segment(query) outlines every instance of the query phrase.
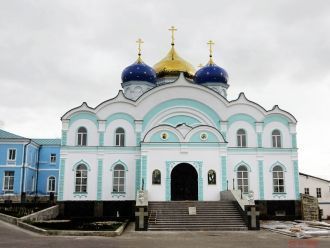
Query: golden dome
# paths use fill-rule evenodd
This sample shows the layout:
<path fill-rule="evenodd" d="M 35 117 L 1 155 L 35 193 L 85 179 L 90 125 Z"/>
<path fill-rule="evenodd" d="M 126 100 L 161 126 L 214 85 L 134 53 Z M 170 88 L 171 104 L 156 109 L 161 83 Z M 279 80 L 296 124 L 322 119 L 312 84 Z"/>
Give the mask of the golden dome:
<path fill-rule="evenodd" d="M 170 76 L 175 75 L 179 75 L 180 71 L 184 73 L 186 77 L 192 78 L 195 74 L 195 70 L 193 66 L 178 55 L 174 48 L 174 44 L 172 42 L 172 46 L 166 57 L 153 66 L 154 70 L 155 70 L 158 77 Z"/>

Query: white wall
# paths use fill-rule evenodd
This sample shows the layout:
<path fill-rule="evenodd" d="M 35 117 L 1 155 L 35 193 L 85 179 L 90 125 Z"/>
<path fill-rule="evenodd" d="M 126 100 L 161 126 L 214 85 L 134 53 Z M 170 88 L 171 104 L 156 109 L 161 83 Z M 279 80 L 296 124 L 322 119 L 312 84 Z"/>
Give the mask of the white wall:
<path fill-rule="evenodd" d="M 316 190 L 316 188 L 321 188 L 321 198 L 318 198 L 319 206 L 323 210 L 323 214 L 322 218 L 327 218 L 327 216 L 330 216 L 330 183 L 329 181 L 313 177 L 314 176 L 307 176 L 300 174 L 299 179 L 300 177 L 300 193 L 305 193 L 305 188 L 309 188 L 309 195 L 316 197 L 317 197 Z"/>

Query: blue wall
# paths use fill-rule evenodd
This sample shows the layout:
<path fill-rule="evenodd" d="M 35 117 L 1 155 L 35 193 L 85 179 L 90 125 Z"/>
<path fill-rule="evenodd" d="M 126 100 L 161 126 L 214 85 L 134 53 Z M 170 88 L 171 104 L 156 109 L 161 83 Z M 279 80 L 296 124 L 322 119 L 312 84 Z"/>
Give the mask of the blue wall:
<path fill-rule="evenodd" d="M 13 194 L 20 194 L 21 192 L 21 186 L 20 188 L 21 182 L 20 183 L 21 175 L 21 168 L 10 167 L 6 168 L 1 167 L 0 170 L 0 194 L 4 194 L 3 189 L 3 181 L 5 173 L 5 171 L 14 171 L 14 190 Z"/>
<path fill-rule="evenodd" d="M 29 145 L 30 140 L 28 139 L 21 140 L 18 142 L 14 139 L 2 141 L 5 144 L 0 144 L 0 195 L 4 194 L 3 187 L 5 171 L 14 171 L 14 189 L 13 194 L 20 195 L 21 193 L 22 184 L 24 183 L 23 191 L 24 190 L 28 196 L 33 196 L 37 193 L 39 195 L 50 195 L 47 191 L 48 179 L 50 176 L 54 176 L 56 180 L 56 186 L 55 191 L 57 191 L 60 156 L 60 144 L 45 144 L 33 142 Z M 15 163 L 7 164 L 8 149 L 16 149 L 16 159 Z M 26 161 L 23 174 L 24 148 L 26 148 Z M 51 163 L 51 154 L 56 154 L 56 163 Z M 46 141 L 38 140 L 45 143 Z M 25 144 L 28 144 L 26 147 Z"/>
<path fill-rule="evenodd" d="M 55 189 L 57 193 L 58 177 L 59 172 L 60 154 L 60 147 L 58 146 L 43 146 L 40 148 L 39 155 L 39 164 L 38 185 L 38 195 L 49 195 L 49 192 L 47 192 L 48 179 L 50 176 L 54 176 L 56 180 L 56 187 Z M 56 163 L 51 163 L 50 159 L 51 153 L 56 154 Z"/>
<path fill-rule="evenodd" d="M 6 165 L 7 163 L 7 157 L 8 149 L 13 148 L 11 149 L 16 149 L 16 165 L 22 165 L 23 151 L 23 144 L 0 144 L 0 166 L 2 165 Z"/>

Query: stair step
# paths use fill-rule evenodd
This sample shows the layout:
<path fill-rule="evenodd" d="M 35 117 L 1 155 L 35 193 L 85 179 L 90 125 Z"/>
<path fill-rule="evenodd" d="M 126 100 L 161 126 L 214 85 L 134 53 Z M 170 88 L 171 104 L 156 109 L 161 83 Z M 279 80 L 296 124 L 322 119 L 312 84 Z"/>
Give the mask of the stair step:
<path fill-rule="evenodd" d="M 246 224 L 236 206 L 233 202 L 227 201 L 210 202 L 188 201 L 174 201 L 170 202 L 149 202 L 149 230 L 223 230 L 247 230 Z M 196 207 L 196 215 L 189 215 L 188 207 Z"/>

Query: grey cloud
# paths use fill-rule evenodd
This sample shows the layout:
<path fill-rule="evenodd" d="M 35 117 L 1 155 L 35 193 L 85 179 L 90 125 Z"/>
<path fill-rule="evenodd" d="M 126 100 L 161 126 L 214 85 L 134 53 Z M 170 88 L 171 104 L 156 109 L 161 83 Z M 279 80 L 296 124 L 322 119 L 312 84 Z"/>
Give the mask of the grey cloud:
<path fill-rule="evenodd" d="M 276 104 L 293 113 L 299 120 L 299 144 L 304 152 L 301 163 L 304 171 L 308 171 L 310 163 L 314 163 L 315 152 L 309 144 L 321 143 L 322 147 L 317 162 L 323 168 L 327 160 L 322 152 L 330 149 L 329 145 L 321 140 L 306 134 L 311 126 L 315 125 L 315 118 L 319 130 L 323 129 L 330 120 L 324 116 L 324 108 L 310 108 L 308 104 L 313 100 L 323 106 L 330 106 L 330 101 L 327 97 L 330 93 L 329 84 L 330 28 L 330 3 L 321 0 L 307 1 L 292 0 L 264 1 L 257 0 L 245 1 L 232 0 L 228 1 L 211 0 L 157 1 L 89 1 L 85 0 L 37 1 L 30 0 L 24 1 L 12 0 L 0 2 L 0 121 L 0 127 L 8 129 L 24 136 L 35 137 L 60 136 L 60 117 L 68 110 L 86 101 L 91 106 L 96 106 L 102 101 L 115 96 L 120 88 L 120 76 L 123 69 L 136 60 L 136 39 L 140 37 L 145 41 L 143 48 L 143 60 L 151 66 L 165 56 L 170 47 L 170 35 L 167 29 L 172 25 L 177 26 L 176 45 L 179 54 L 195 66 L 208 60 L 207 40 L 212 39 L 216 42 L 214 56 L 216 63 L 228 71 L 231 85 L 229 95 L 231 99 L 236 98 L 240 91 L 245 91 L 248 98 L 259 103 L 269 109 Z"/>

